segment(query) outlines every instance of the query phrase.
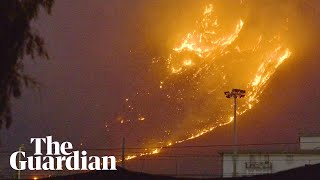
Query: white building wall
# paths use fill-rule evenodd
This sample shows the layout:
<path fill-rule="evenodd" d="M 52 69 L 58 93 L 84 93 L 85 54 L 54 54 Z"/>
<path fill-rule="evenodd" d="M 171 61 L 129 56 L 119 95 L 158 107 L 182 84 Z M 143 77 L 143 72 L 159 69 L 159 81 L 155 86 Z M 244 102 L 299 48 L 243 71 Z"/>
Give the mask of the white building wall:
<path fill-rule="evenodd" d="M 272 173 L 278 172 L 282 171 L 299 167 L 307 165 L 315 164 L 320 163 L 320 155 L 314 154 L 316 155 L 304 154 L 291 154 L 285 155 L 287 154 L 282 154 L 280 155 L 274 155 L 270 156 L 270 160 L 272 164 Z"/>
<path fill-rule="evenodd" d="M 300 149 L 303 150 L 315 150 L 320 149 L 320 137 L 300 137 Z"/>
<path fill-rule="evenodd" d="M 258 169 L 250 169 L 246 168 L 246 162 L 250 164 L 250 154 L 239 154 L 238 156 L 237 167 L 237 175 L 240 176 L 248 176 L 260 174 L 270 173 L 274 173 L 299 167 L 311 164 L 315 164 L 320 163 L 320 154 L 269 154 L 269 161 L 272 165 L 272 167 L 268 169 L 269 168 L 262 169 L 256 168 Z M 224 154 L 223 159 L 223 177 L 232 177 L 233 169 L 233 165 L 232 154 Z M 256 154 L 254 155 L 256 162 L 259 162 L 264 163 L 264 158 L 263 158 L 265 154 Z"/>

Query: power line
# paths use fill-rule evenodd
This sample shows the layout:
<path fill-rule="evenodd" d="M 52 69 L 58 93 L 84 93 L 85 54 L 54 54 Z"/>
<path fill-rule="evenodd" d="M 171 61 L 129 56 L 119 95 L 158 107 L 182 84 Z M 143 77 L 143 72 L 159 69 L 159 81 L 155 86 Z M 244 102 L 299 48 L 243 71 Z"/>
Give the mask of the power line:
<path fill-rule="evenodd" d="M 231 144 L 214 144 L 210 145 L 195 145 L 175 146 L 167 146 L 161 147 L 163 146 L 145 147 L 128 147 L 125 149 L 130 150 L 144 150 L 143 152 L 153 149 L 174 149 L 193 148 L 202 148 L 221 147 L 232 147 L 235 145 Z M 256 143 L 240 144 L 236 145 L 240 147 L 243 146 L 247 147 L 250 146 L 264 146 L 283 145 L 298 145 L 301 143 L 297 142 L 280 142 L 276 143 Z M 122 150 L 122 148 L 86 148 L 81 150 L 92 151 L 111 151 Z M 4 151 L 0 151 L 0 153 L 10 153 L 15 152 L 6 150 Z M 24 152 L 32 152 L 32 150 L 24 150 Z M 320 142 L 303 142 L 306 143 L 320 143 Z M 46 151 L 46 149 L 41 149 L 44 151 Z"/>
<path fill-rule="evenodd" d="M 125 149 L 144 149 L 142 150 L 149 149 L 171 149 L 190 148 L 198 148 L 217 147 L 232 147 L 235 145 L 231 144 L 214 144 L 212 145 L 195 145 L 177 146 L 167 146 L 161 147 L 163 146 L 144 147 L 128 147 Z M 286 143 L 280 142 L 282 143 L 267 143 L 259 144 L 255 143 L 243 144 L 239 144 L 236 146 L 261 146 L 280 145 L 297 145 L 300 143 L 298 142 L 292 142 Z M 107 150 L 120 150 L 123 148 L 88 148 L 85 150 L 92 150 L 96 151 Z M 309 142 L 312 143 L 318 143 L 316 142 Z"/>

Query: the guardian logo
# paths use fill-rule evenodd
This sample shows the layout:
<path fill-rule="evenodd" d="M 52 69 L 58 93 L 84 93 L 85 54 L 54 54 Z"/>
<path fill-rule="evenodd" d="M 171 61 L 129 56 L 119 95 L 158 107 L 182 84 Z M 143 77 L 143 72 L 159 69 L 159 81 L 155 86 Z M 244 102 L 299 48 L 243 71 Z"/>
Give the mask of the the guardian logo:
<path fill-rule="evenodd" d="M 105 156 L 101 157 L 95 156 L 91 156 L 87 157 L 87 151 L 73 151 L 73 146 L 71 142 L 66 142 L 60 143 L 56 141 L 52 142 L 52 136 L 48 136 L 45 138 L 30 138 L 30 144 L 35 143 L 35 152 L 33 156 L 26 157 L 26 152 L 20 150 L 13 153 L 10 157 L 10 166 L 15 170 L 66 170 L 116 170 L 116 158 L 113 156 Z M 46 153 L 43 154 L 41 147 L 43 142 L 46 146 Z"/>

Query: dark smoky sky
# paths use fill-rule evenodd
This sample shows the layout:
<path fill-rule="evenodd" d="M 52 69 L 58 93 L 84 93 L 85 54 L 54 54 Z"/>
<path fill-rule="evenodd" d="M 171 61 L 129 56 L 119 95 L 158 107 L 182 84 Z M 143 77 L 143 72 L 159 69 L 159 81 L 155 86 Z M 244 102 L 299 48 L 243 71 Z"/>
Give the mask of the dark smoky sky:
<path fill-rule="evenodd" d="M 105 127 L 105 122 L 113 118 L 115 113 L 119 110 L 125 97 L 131 94 L 136 86 L 143 83 L 139 78 L 146 64 L 150 62 L 150 58 L 163 53 L 174 42 L 178 40 L 173 37 L 182 36 L 189 30 L 180 27 L 191 27 L 197 14 L 201 12 L 205 1 L 201 2 L 195 1 L 170 1 L 153 1 L 141 0 L 135 1 L 123 0 L 93 1 L 82 0 L 78 1 L 56 1 L 51 16 L 43 15 L 34 22 L 34 26 L 46 41 L 46 46 L 51 58 L 48 62 L 41 59 L 32 60 L 26 58 L 26 71 L 41 83 L 40 93 L 34 90 L 25 89 L 22 98 L 14 101 L 14 121 L 10 130 L 2 130 L 2 146 L 14 148 L 23 143 L 28 144 L 29 138 L 50 135 L 59 140 L 70 139 L 76 146 L 82 142 L 89 147 L 105 147 L 110 146 Z"/>
<path fill-rule="evenodd" d="M 106 132 L 105 123 L 115 117 L 122 105 L 123 99 L 134 92 L 136 87 L 143 84 L 142 77 L 146 67 L 152 57 L 165 54 L 169 48 L 190 31 L 203 7 L 208 1 L 187 0 L 182 2 L 178 0 L 159 1 L 139 0 L 135 1 L 125 0 L 98 0 L 94 1 L 81 0 L 77 1 L 56 1 L 51 16 L 42 15 L 34 24 L 46 42 L 46 46 L 51 57 L 49 61 L 38 59 L 33 61 L 26 57 L 26 71 L 38 80 L 42 85 L 40 92 L 26 88 L 22 98 L 14 101 L 14 120 L 12 126 L 9 130 L 2 130 L 2 147 L 17 148 L 21 143 L 28 144 L 30 137 L 40 137 L 48 135 L 53 135 L 55 139 L 63 141 L 69 138 L 76 148 L 82 141 L 86 147 L 99 147 L 120 146 L 120 144 L 110 144 L 110 138 Z M 316 97 L 319 98 L 319 91 Z"/>

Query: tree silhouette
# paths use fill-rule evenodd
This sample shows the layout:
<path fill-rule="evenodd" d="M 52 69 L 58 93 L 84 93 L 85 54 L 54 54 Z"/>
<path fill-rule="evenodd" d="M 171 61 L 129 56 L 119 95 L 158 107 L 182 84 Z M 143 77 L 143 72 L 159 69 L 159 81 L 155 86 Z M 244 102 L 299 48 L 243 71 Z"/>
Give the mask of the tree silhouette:
<path fill-rule="evenodd" d="M 11 98 L 20 98 L 22 87 L 35 87 L 38 85 L 36 81 L 28 76 L 23 72 L 24 68 L 24 57 L 29 56 L 33 59 L 37 56 L 48 59 L 48 54 L 44 47 L 44 41 L 35 30 L 31 28 L 31 22 L 38 17 L 41 8 L 43 8 L 45 13 L 50 14 L 54 1 L 55 0 L 0 0 L 0 75 L 0 128 L 5 122 L 6 129 L 10 127 L 12 121 L 11 112 L 11 107 L 10 102 Z"/>

